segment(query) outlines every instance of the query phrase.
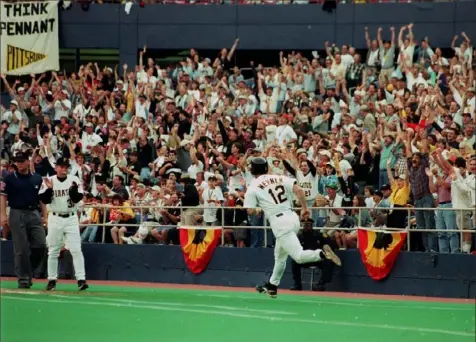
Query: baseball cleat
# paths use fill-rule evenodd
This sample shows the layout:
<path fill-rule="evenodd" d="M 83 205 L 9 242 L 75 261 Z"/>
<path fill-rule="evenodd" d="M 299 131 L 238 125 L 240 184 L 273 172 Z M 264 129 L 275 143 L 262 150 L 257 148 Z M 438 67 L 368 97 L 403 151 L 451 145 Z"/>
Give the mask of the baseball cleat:
<path fill-rule="evenodd" d="M 271 297 L 272 298 L 276 298 L 277 296 L 277 286 L 273 285 L 268 282 L 264 285 L 258 285 L 256 286 L 256 290 L 260 293 L 265 293 Z"/>
<path fill-rule="evenodd" d="M 83 291 L 89 288 L 89 287 L 85 280 L 79 280 L 78 283 L 78 289 L 79 291 Z"/>
<path fill-rule="evenodd" d="M 56 281 L 54 280 L 50 280 L 48 283 L 46 288 L 44 289 L 47 291 L 54 291 L 56 288 Z"/>
<path fill-rule="evenodd" d="M 341 260 L 340 259 L 334 252 L 329 245 L 324 245 L 322 249 L 322 251 L 326 259 L 330 260 L 335 264 L 338 266 L 341 266 L 342 264 Z"/>

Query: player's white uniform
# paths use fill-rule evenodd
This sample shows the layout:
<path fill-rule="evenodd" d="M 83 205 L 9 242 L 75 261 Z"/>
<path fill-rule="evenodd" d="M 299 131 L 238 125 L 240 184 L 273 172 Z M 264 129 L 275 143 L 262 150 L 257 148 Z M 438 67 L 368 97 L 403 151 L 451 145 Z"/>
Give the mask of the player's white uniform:
<path fill-rule="evenodd" d="M 247 190 L 245 197 L 244 208 L 261 208 L 264 212 L 265 216 L 269 221 L 273 232 L 276 238 L 275 253 L 274 251 L 275 262 L 273 273 L 270 279 L 271 284 L 278 286 L 284 272 L 288 255 L 300 264 L 304 263 L 315 262 L 321 260 L 320 255 L 321 250 L 303 250 L 300 242 L 296 234 L 300 228 L 300 221 L 299 217 L 292 209 L 293 187 L 297 180 L 285 176 L 271 175 L 261 175 L 253 180 Z"/>
<path fill-rule="evenodd" d="M 81 241 L 79 229 L 78 208 L 77 204 L 70 199 L 69 190 L 75 182 L 78 186 L 78 193 L 83 194 L 82 184 L 77 176 L 68 175 L 64 181 L 60 181 L 56 175 L 48 178 L 52 181 L 53 196 L 51 204 L 47 204 L 47 209 L 49 213 L 47 226 L 48 226 L 47 242 L 48 246 L 48 280 L 56 280 L 58 271 L 58 258 L 64 241 L 66 250 L 69 250 L 72 256 L 76 279 L 79 280 L 85 280 L 85 274 L 84 259 L 81 248 Z M 48 189 L 44 181 L 39 193 L 43 193 Z"/>

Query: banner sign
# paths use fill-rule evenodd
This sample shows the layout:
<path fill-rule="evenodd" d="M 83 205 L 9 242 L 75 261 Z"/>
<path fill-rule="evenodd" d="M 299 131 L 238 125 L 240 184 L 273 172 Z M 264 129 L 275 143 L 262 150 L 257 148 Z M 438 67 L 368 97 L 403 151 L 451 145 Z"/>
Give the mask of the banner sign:
<path fill-rule="evenodd" d="M 207 227 L 207 230 L 201 230 L 200 227 L 180 227 L 179 234 L 180 242 L 184 256 L 184 259 L 190 271 L 195 274 L 200 274 L 205 270 L 211 259 L 222 233 L 222 227 Z"/>
<path fill-rule="evenodd" d="M 407 233 L 403 231 L 395 232 L 376 230 L 364 229 L 358 228 L 358 243 L 361 256 L 364 264 L 370 277 L 375 280 L 381 280 L 386 278 L 390 273 L 395 263 L 401 249 L 406 240 Z"/>
<path fill-rule="evenodd" d="M 41 73 L 52 70 L 59 70 L 59 50 L 58 27 L 58 1 L 44 1 L 42 2 L 22 2 L 16 3 L 0 2 L 0 25 L 1 73 L 8 75 L 20 75 L 36 73 Z"/>

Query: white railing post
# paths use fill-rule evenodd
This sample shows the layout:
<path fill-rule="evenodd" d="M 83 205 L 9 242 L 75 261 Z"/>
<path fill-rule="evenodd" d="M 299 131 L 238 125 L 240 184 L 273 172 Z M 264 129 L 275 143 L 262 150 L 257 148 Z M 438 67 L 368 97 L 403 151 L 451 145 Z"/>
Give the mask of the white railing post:
<path fill-rule="evenodd" d="M 407 251 L 410 251 L 410 236 L 411 218 L 411 210 L 409 207 L 407 210 L 407 224 L 406 228 L 407 234 Z"/>
<path fill-rule="evenodd" d="M 268 244 L 267 243 L 267 222 L 265 214 L 262 210 L 261 212 L 263 217 L 263 223 L 264 239 L 264 246 L 262 247 L 266 248 Z"/>
<path fill-rule="evenodd" d="M 463 219 L 464 214 L 462 209 L 459 209 L 460 215 L 460 223 L 459 227 L 460 233 L 460 252 L 463 253 L 464 239 L 464 217 Z"/>
<path fill-rule="evenodd" d="M 221 211 L 221 224 L 222 228 L 221 233 L 221 245 L 224 246 L 225 240 L 224 232 L 225 230 L 225 225 L 224 216 L 225 207 L 223 207 Z"/>
<path fill-rule="evenodd" d="M 144 210 L 143 212 L 143 208 L 141 205 L 140 210 L 140 218 L 138 223 L 140 227 L 141 224 L 142 226 L 143 220 L 143 216 Z"/>
<path fill-rule="evenodd" d="M 107 208 L 105 205 L 103 208 L 103 225 L 102 234 L 102 243 L 105 243 L 106 231 L 107 213 Z"/>

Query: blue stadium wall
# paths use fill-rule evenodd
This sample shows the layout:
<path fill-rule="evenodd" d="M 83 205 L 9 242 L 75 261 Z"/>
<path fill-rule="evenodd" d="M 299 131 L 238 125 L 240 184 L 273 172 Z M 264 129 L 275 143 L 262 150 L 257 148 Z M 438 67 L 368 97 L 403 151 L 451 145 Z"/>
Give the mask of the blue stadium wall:
<path fill-rule="evenodd" d="M 420 40 L 429 35 L 431 45 L 437 47 L 449 47 L 453 36 L 464 31 L 476 41 L 476 1 L 456 1 L 444 3 L 376 4 L 355 5 L 351 4 L 338 5 L 337 10 L 331 14 L 323 11 L 320 5 L 261 6 L 245 5 L 240 6 L 230 5 L 146 5 L 144 9 L 134 5 L 130 14 L 126 15 L 123 5 L 108 4 L 100 5 L 91 5 L 88 12 L 82 11 L 79 5 L 73 5 L 69 10 L 61 12 L 60 23 L 60 46 L 64 48 L 119 48 L 121 63 L 136 64 L 137 52 L 145 43 L 150 49 L 181 49 L 193 47 L 200 49 L 218 49 L 231 46 L 236 37 L 240 39 L 240 49 L 307 50 L 323 49 L 325 40 L 339 44 L 350 44 L 358 48 L 365 48 L 364 27 L 368 27 L 374 37 L 378 27 L 384 27 L 384 38 L 390 39 L 389 27 L 393 25 L 398 30 L 400 26 L 410 23 L 415 23 L 415 37 Z"/>
<path fill-rule="evenodd" d="M 217 248 L 207 269 L 201 275 L 192 275 L 185 264 L 180 247 L 147 245 L 138 246 L 103 244 L 84 244 L 83 249 L 85 257 L 87 278 L 93 280 L 115 280 L 210 285 L 245 287 L 253 287 L 257 284 L 268 279 L 271 273 L 273 264 L 273 249 L 248 248 L 244 249 L 230 248 Z M 376 282 L 369 278 L 357 250 L 339 252 L 343 262 L 343 267 L 335 271 L 334 278 L 328 289 L 332 291 L 342 291 L 358 293 L 367 293 L 428 296 L 463 298 L 476 298 L 476 257 L 469 255 L 455 254 L 401 253 L 389 277 L 385 281 Z M 11 241 L 1 242 L 1 276 L 14 276 L 13 257 L 13 249 Z M 286 288 L 292 285 L 291 265 L 289 261 L 281 286 Z M 303 282 L 309 282 L 310 270 L 304 272 Z M 315 280 L 320 276 L 317 270 Z"/>

